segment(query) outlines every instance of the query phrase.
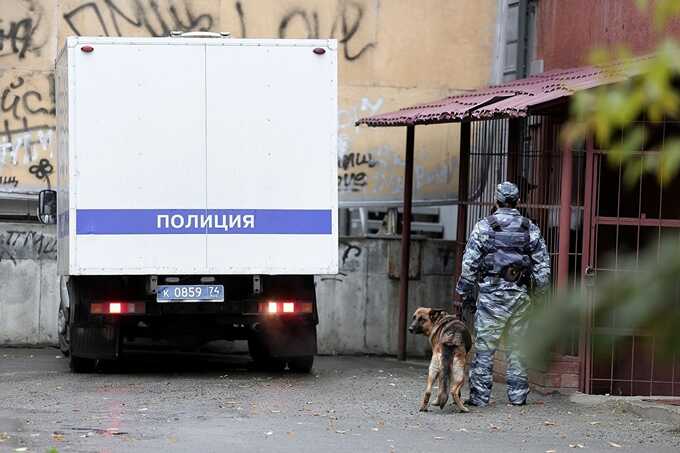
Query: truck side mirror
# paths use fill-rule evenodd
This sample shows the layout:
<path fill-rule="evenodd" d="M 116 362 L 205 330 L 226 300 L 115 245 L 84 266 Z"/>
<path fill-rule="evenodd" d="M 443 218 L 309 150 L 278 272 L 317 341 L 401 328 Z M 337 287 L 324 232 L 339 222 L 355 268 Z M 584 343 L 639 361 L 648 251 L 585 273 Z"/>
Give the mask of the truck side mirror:
<path fill-rule="evenodd" d="M 57 219 L 57 193 L 53 190 L 43 190 L 39 192 L 38 207 L 38 218 L 41 223 L 46 224 L 55 224 Z"/>

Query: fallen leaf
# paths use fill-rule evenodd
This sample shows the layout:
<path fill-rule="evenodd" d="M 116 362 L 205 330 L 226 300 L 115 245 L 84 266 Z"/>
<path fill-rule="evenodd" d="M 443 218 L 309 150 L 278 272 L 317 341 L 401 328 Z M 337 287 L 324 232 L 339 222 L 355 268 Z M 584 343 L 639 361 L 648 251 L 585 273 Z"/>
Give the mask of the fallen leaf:
<path fill-rule="evenodd" d="M 64 435 L 60 433 L 53 433 L 52 435 L 52 439 L 56 441 L 64 441 Z"/>
<path fill-rule="evenodd" d="M 608 442 L 609 446 L 616 448 L 622 448 L 622 445 L 612 442 Z"/>
<path fill-rule="evenodd" d="M 544 421 L 544 425 L 549 426 L 555 426 L 556 424 L 556 422 L 552 421 Z"/>
<path fill-rule="evenodd" d="M 0 442 L 3 442 L 9 439 L 11 437 L 5 432 L 0 432 Z"/>

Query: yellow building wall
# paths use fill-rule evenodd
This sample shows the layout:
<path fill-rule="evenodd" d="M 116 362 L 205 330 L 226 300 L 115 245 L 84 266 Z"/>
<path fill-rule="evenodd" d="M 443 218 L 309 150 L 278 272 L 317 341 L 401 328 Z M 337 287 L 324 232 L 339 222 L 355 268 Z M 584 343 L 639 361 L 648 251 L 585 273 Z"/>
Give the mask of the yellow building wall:
<path fill-rule="evenodd" d="M 53 72 L 54 60 L 66 37 L 71 35 L 108 36 L 165 36 L 171 30 L 197 30 L 230 31 L 234 37 L 262 38 L 283 37 L 291 38 L 332 37 L 339 40 L 339 185 L 341 203 L 358 205 L 399 201 L 403 187 L 403 155 L 405 128 L 368 129 L 355 127 L 354 122 L 360 117 L 393 110 L 402 106 L 432 100 L 488 84 L 491 74 L 497 7 L 497 0 L 75 0 L 0 0 L 0 192 L 33 192 L 54 185 L 56 152 L 54 83 Z M 448 125 L 416 128 L 415 200 L 450 200 L 455 198 L 457 186 L 458 126 Z"/>

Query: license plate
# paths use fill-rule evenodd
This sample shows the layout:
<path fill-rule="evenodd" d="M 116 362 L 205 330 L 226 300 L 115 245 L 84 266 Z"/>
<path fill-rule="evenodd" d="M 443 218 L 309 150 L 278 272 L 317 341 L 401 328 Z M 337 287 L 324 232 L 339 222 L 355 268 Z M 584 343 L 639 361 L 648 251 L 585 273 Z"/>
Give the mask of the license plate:
<path fill-rule="evenodd" d="M 224 285 L 159 285 L 157 289 L 157 302 L 161 303 L 182 302 L 224 302 Z"/>

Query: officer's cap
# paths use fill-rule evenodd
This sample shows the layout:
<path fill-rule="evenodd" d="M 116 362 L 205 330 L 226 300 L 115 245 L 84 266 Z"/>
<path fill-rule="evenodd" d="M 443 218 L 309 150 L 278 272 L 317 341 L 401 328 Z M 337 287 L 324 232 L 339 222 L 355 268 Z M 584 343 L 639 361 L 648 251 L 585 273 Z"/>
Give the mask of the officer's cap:
<path fill-rule="evenodd" d="M 519 191 L 516 185 L 508 181 L 506 181 L 499 184 L 496 189 L 496 201 L 500 203 L 517 202 L 519 198 Z"/>

